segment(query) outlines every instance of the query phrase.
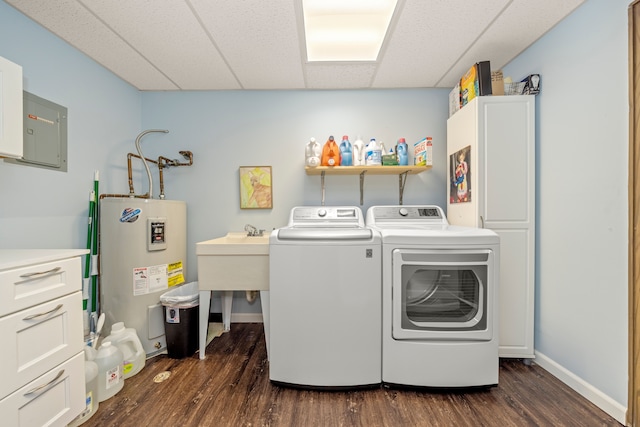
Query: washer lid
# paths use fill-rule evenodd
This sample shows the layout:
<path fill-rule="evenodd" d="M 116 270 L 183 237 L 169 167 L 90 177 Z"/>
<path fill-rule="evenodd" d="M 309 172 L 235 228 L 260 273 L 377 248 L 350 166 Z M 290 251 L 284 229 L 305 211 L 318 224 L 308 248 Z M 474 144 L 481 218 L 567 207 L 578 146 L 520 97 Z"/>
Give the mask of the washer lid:
<path fill-rule="evenodd" d="M 324 228 L 296 227 L 288 227 L 277 230 L 277 238 L 280 240 L 307 240 L 317 241 L 321 240 L 325 241 L 330 240 L 371 240 L 373 236 L 372 230 L 367 228 L 340 228 L 336 227 Z"/>

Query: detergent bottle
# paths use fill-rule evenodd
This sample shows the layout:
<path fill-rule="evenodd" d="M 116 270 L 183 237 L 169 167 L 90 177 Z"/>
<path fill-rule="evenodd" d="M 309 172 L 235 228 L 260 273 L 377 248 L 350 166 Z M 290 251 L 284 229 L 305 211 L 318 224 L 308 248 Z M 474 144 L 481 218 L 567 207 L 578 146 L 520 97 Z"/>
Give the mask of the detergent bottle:
<path fill-rule="evenodd" d="M 311 167 L 316 167 L 320 165 L 321 148 L 319 143 L 312 137 L 309 142 L 306 146 L 305 155 L 305 162 L 306 166 Z"/>
<path fill-rule="evenodd" d="M 359 135 L 356 140 L 352 145 L 352 151 L 353 149 L 352 158 L 352 162 L 354 166 L 361 166 L 365 165 L 365 151 L 364 153 L 365 148 L 364 143 Z"/>
<path fill-rule="evenodd" d="M 100 347 L 95 358 L 95 362 L 98 367 L 98 402 L 102 402 L 110 398 L 120 391 L 124 385 L 124 380 L 122 372 L 123 368 L 123 352 L 110 342 L 106 340 Z"/>
<path fill-rule="evenodd" d="M 340 166 L 341 162 L 340 153 L 339 147 L 335 141 L 333 136 L 330 136 L 323 148 L 322 155 L 321 166 Z"/>
<path fill-rule="evenodd" d="M 352 145 L 348 139 L 348 135 L 344 135 L 341 143 L 339 147 L 341 156 L 341 166 L 353 166 L 353 158 Z"/>
<path fill-rule="evenodd" d="M 398 160 L 398 164 L 404 166 L 408 165 L 408 148 L 406 143 L 405 138 L 400 138 L 396 146 L 396 153 Z"/>
<path fill-rule="evenodd" d="M 145 364 L 146 354 L 135 329 L 125 327 L 123 322 L 118 322 L 113 324 L 110 335 L 105 338 L 103 342 L 110 342 L 121 350 L 123 354 L 123 378 L 126 379 L 131 377 L 141 371 Z"/>
<path fill-rule="evenodd" d="M 371 165 L 374 166 L 378 166 L 382 164 L 381 159 L 382 153 L 381 149 L 379 145 L 374 138 L 372 138 L 366 148 L 366 155 L 365 162 L 367 166 Z"/>

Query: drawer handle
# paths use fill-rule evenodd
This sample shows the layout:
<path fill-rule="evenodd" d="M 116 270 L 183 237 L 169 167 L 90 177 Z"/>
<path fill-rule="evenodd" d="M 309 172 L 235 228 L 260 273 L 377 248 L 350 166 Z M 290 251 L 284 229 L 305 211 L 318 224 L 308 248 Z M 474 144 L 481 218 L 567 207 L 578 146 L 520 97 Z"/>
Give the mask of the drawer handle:
<path fill-rule="evenodd" d="M 34 278 L 34 277 L 46 275 L 54 273 L 59 271 L 62 268 L 59 266 L 43 272 L 38 272 L 26 273 L 19 276 L 22 278 Z"/>
<path fill-rule="evenodd" d="M 57 376 L 47 383 L 36 387 L 25 393 L 24 396 L 27 396 L 38 392 L 54 383 L 62 377 L 65 371 L 64 369 L 59 372 Z"/>
<path fill-rule="evenodd" d="M 64 306 L 62 305 L 64 304 L 60 304 L 52 310 L 42 313 L 30 315 L 22 319 L 25 320 L 33 320 L 33 319 L 49 315 L 50 314 L 57 311 Z"/>

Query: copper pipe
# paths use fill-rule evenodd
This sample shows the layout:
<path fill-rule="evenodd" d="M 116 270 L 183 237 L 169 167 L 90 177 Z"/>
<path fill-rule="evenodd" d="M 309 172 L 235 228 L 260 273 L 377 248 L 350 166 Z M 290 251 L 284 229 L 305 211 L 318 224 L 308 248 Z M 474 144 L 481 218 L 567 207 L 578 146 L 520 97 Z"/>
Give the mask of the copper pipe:
<path fill-rule="evenodd" d="M 188 151 L 180 151 L 179 153 L 186 159 L 188 159 L 188 163 L 182 163 L 175 159 L 170 159 L 166 157 L 162 156 L 159 157 L 157 162 L 159 170 L 160 190 L 160 200 L 165 198 L 164 190 L 164 186 L 163 169 L 174 166 L 191 166 L 193 163 L 193 156 L 192 152 Z"/>
<path fill-rule="evenodd" d="M 149 193 L 142 195 L 133 195 L 133 196 L 129 194 L 101 194 L 98 199 L 111 198 L 137 198 L 148 199 L 149 197 Z"/>
<path fill-rule="evenodd" d="M 135 195 L 133 184 L 132 173 L 132 165 L 131 158 L 134 157 L 139 159 L 143 159 L 138 155 L 133 153 L 128 153 L 127 155 L 128 175 L 129 189 L 131 197 L 134 197 Z M 145 158 L 146 161 L 156 164 L 159 162 L 151 159 Z"/>
<path fill-rule="evenodd" d="M 132 163 L 131 159 L 135 158 L 158 165 L 160 186 L 160 199 L 164 199 L 164 178 L 163 169 L 175 166 L 189 166 L 193 165 L 193 153 L 190 151 L 178 151 L 189 162 L 180 162 L 176 159 L 170 159 L 161 155 L 156 161 L 145 157 L 144 160 L 139 154 L 129 153 L 127 155 L 127 166 L 128 174 L 129 194 L 103 194 L 99 196 L 99 200 L 107 197 L 122 198 L 127 198 L 125 197 L 147 199 L 151 198 L 150 193 L 148 192 L 142 195 L 136 195 L 134 189 L 132 173 Z"/>

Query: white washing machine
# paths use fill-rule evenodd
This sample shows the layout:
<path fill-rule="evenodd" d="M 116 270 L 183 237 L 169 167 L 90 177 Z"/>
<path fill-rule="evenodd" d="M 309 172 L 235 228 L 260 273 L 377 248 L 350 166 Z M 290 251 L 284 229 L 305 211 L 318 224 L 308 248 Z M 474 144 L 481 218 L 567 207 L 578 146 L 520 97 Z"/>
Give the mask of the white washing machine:
<path fill-rule="evenodd" d="M 381 381 L 381 246 L 379 233 L 365 227 L 362 211 L 357 207 L 296 207 L 291 210 L 288 226 L 273 231 L 270 237 L 270 316 L 269 375 L 272 382 L 283 385 L 316 388 L 345 388 L 380 385 Z"/>
<path fill-rule="evenodd" d="M 499 367 L 498 346 L 499 331 L 498 324 L 499 237 L 490 230 L 449 225 L 441 208 L 437 206 L 375 206 L 368 209 L 366 217 L 367 226 L 380 232 L 382 240 L 382 380 L 384 384 L 426 387 L 462 387 L 491 386 L 497 384 Z"/>

